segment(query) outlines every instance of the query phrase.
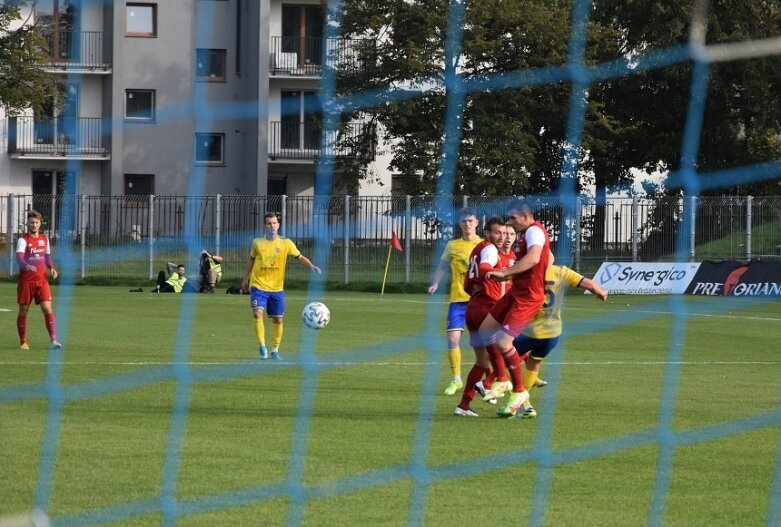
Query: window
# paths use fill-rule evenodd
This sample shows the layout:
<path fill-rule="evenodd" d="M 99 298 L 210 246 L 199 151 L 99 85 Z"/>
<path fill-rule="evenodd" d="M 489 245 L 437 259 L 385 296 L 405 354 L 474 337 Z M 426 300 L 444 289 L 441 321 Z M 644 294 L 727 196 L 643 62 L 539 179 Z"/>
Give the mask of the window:
<path fill-rule="evenodd" d="M 154 176 L 150 174 L 125 174 L 125 196 L 140 196 L 147 197 L 150 195 L 154 194 Z M 145 200 L 138 200 L 143 202 Z"/>
<path fill-rule="evenodd" d="M 201 164 L 220 165 L 224 163 L 224 134 L 195 133 L 195 162 Z"/>
<path fill-rule="evenodd" d="M 132 36 L 155 37 L 157 29 L 156 22 L 157 8 L 156 4 L 142 4 L 128 3 L 126 6 L 126 30 L 125 32 L 127 36 Z"/>
<path fill-rule="evenodd" d="M 226 54 L 226 50 L 222 49 L 196 49 L 196 78 L 200 80 L 217 81 L 225 81 Z"/>
<path fill-rule="evenodd" d="M 130 89 L 126 90 L 125 107 L 125 119 L 136 121 L 151 121 L 155 119 L 155 90 L 140 90 Z"/>

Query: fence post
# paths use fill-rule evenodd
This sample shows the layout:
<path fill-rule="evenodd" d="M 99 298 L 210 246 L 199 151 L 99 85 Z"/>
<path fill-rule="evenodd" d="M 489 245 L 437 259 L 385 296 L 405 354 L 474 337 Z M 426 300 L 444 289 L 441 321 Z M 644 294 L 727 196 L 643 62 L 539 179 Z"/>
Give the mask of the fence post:
<path fill-rule="evenodd" d="M 634 195 L 632 199 L 631 228 L 632 262 L 638 262 L 638 218 L 639 200 L 637 195 Z"/>
<path fill-rule="evenodd" d="M 287 224 L 287 195 L 283 194 L 281 197 L 280 225 L 279 230 L 279 235 L 285 236 L 285 227 Z M 313 198 L 313 205 L 314 203 L 314 196 Z"/>
<path fill-rule="evenodd" d="M 221 235 L 221 194 L 217 193 L 215 200 L 215 241 L 214 254 L 220 255 Z"/>
<path fill-rule="evenodd" d="M 469 203 L 469 197 L 466 195 L 464 195 L 462 199 L 462 208 L 467 208 Z"/>
<path fill-rule="evenodd" d="M 80 196 L 79 216 L 81 244 L 81 279 L 84 279 L 86 275 L 86 238 L 87 232 L 86 209 L 86 195 L 82 194 Z"/>
<path fill-rule="evenodd" d="M 405 283 L 409 285 L 411 278 L 411 256 L 412 230 L 411 207 L 411 196 L 406 194 L 405 207 L 405 227 L 406 249 L 404 252 L 405 256 Z"/>
<path fill-rule="evenodd" d="M 346 194 L 344 202 L 344 274 L 344 282 L 345 284 L 349 283 L 349 240 L 350 242 L 349 228 L 351 219 L 350 216 L 350 195 Z"/>
<path fill-rule="evenodd" d="M 6 209 L 7 213 L 6 222 L 7 255 L 8 261 L 8 274 L 9 278 L 12 277 L 15 265 L 14 243 L 14 229 L 15 227 L 13 219 L 16 214 L 15 208 L 14 206 L 15 202 L 13 193 L 9 193 L 7 197 L 7 202 Z"/>
<path fill-rule="evenodd" d="M 695 244 L 696 240 L 696 214 L 697 196 L 690 196 L 690 250 L 689 261 L 692 262 L 694 261 L 696 254 Z"/>
<path fill-rule="evenodd" d="M 154 229 L 154 221 L 155 217 L 154 210 L 155 204 L 154 195 L 149 195 L 148 218 L 148 233 L 149 255 L 149 262 L 148 277 L 151 281 L 154 277 L 154 244 L 155 240 Z"/>
<path fill-rule="evenodd" d="M 576 272 L 580 273 L 581 245 L 581 217 L 582 213 L 581 206 L 582 208 L 581 199 L 582 199 L 580 195 L 576 195 L 574 201 L 574 245 L 574 268 Z"/>
<path fill-rule="evenodd" d="M 746 198 L 746 259 L 751 261 L 752 255 L 752 213 L 753 197 L 749 195 Z"/>

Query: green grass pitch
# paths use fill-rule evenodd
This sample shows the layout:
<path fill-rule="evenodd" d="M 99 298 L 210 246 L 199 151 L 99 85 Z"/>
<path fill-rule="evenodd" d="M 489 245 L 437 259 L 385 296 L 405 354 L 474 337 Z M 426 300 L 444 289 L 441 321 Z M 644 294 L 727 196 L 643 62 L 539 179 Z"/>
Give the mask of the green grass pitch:
<path fill-rule="evenodd" d="M 281 362 L 258 361 L 247 296 L 130 294 L 127 287 L 55 287 L 55 306 L 64 346 L 61 363 L 52 366 L 40 309 L 32 307 L 28 324 L 31 351 L 18 350 L 14 284 L 0 283 L 0 440 L 0 524 L 34 506 L 48 406 L 43 382 L 56 371 L 65 401 L 59 423 L 48 510 L 56 525 L 101 524 L 97 511 L 109 514 L 111 526 L 161 525 L 159 506 L 179 377 L 188 389 L 174 490 L 178 503 L 178 526 L 287 525 L 295 509 L 303 526 L 409 525 L 412 503 L 423 504 L 418 518 L 426 525 L 527 525 L 533 511 L 545 513 L 536 525 L 622 526 L 647 524 L 659 479 L 665 483 L 663 526 L 766 525 L 779 456 L 781 412 L 781 302 L 718 298 L 614 296 L 605 303 L 571 292 L 564 309 L 566 336 L 541 373 L 552 384 L 531 394 L 540 414 L 536 421 L 498 419 L 492 406 L 476 400 L 477 419 L 452 416 L 458 398 L 441 395 L 449 375 L 442 328 L 427 336 L 423 329 L 442 319 L 446 304 L 443 296 L 326 292 L 321 299 L 332 311 L 332 323 L 313 338 L 298 316 L 307 298 L 304 291 L 290 291 Z M 314 344 L 315 369 L 301 365 L 299 349 Z M 462 372 L 465 376 L 474 356 L 464 338 Z M 295 434 L 305 434 L 305 456 L 295 457 Z M 421 471 L 412 461 L 424 462 L 427 487 L 411 477 Z M 299 507 L 288 492 L 291 482 L 304 491 Z M 306 401 L 311 401 L 311 419 L 296 417 Z M 191 313 L 195 321 L 180 327 L 179 312 Z M 117 513 L 128 503 L 150 512 Z M 666 459 L 661 444 L 676 446 Z M 663 434 L 664 423 L 671 423 L 672 434 Z M 424 383 L 434 371 L 435 386 Z"/>

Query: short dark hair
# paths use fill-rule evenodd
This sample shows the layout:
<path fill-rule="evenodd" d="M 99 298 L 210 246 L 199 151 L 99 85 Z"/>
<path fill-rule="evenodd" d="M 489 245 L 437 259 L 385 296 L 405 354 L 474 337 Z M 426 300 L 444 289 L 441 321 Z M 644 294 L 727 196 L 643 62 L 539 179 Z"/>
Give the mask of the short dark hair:
<path fill-rule="evenodd" d="M 469 216 L 473 216 L 477 219 L 477 214 L 475 209 L 471 207 L 464 207 L 458 211 L 458 216 L 459 220 Z"/>
<path fill-rule="evenodd" d="M 525 199 L 521 199 L 511 202 L 506 211 L 516 211 L 534 216 L 534 211 L 529 201 Z"/>
<path fill-rule="evenodd" d="M 276 218 L 279 222 L 279 215 L 275 212 L 267 212 L 264 216 L 264 223 L 265 225 L 265 220 L 271 218 Z"/>
<path fill-rule="evenodd" d="M 491 216 L 485 223 L 484 227 L 484 231 L 489 231 L 493 225 L 497 225 L 506 226 L 504 219 L 498 216 Z"/>
<path fill-rule="evenodd" d="M 28 220 L 31 218 L 35 218 L 39 220 L 42 220 L 42 214 L 36 210 L 32 209 L 28 210 L 26 216 Z"/>

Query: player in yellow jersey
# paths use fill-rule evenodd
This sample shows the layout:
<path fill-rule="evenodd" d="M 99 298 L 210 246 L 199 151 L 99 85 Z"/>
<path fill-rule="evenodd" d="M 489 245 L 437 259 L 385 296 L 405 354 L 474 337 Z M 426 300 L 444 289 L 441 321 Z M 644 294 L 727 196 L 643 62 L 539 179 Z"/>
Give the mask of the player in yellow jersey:
<path fill-rule="evenodd" d="M 529 388 L 535 385 L 543 360 L 555 347 L 562 332 L 561 306 L 564 295 L 568 288 L 581 288 L 589 291 L 604 302 L 607 298 L 609 293 L 595 282 L 579 274 L 566 266 L 551 265 L 546 269 L 545 280 L 545 301 L 541 309 L 520 335 L 512 343 L 520 355 L 527 353 L 523 375 L 523 385 Z M 537 416 L 536 412 L 531 403 L 527 401 L 521 408 L 516 417 L 529 419 Z"/>
<path fill-rule="evenodd" d="M 245 291 L 250 287 L 250 302 L 253 313 L 256 336 L 259 344 L 259 355 L 262 360 L 270 357 L 265 342 L 265 331 L 262 312 L 266 311 L 272 322 L 272 344 L 271 359 L 281 359 L 279 352 L 283 331 L 283 318 L 285 310 L 284 278 L 288 256 L 294 258 L 302 265 L 319 274 L 322 271 L 300 252 L 292 241 L 278 235 L 279 221 L 276 213 L 270 212 L 264 215 L 265 237 L 253 239 L 251 253 L 245 271 L 241 287 Z"/>
<path fill-rule="evenodd" d="M 478 222 L 475 210 L 471 208 L 465 208 L 459 211 L 459 225 L 462 234 L 460 238 L 449 241 L 444 250 L 432 281 L 428 289 L 428 295 L 436 292 L 440 283 L 449 267 L 451 274 L 450 297 L 446 331 L 447 335 L 448 355 L 453 377 L 443 393 L 447 395 L 453 395 L 464 386 L 460 373 L 461 367 L 461 358 L 460 341 L 465 325 L 465 319 L 466 307 L 470 298 L 464 289 L 464 281 L 468 265 L 468 260 L 473 249 L 482 239 L 476 234 Z"/>

